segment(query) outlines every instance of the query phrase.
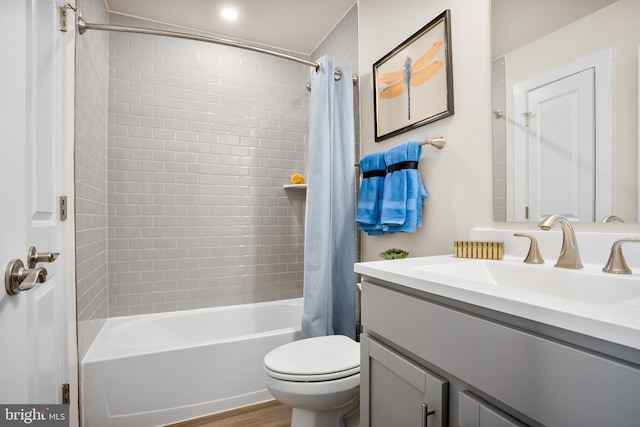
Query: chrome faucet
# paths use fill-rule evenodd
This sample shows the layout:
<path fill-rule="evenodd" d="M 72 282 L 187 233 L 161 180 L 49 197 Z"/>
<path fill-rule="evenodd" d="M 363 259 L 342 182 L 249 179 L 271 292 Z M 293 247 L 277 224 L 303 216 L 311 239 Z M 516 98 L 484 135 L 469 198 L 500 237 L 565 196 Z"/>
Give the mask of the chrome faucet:
<path fill-rule="evenodd" d="M 560 215 L 556 214 L 548 217 L 539 223 L 538 227 L 545 231 L 550 230 L 553 225 L 557 223 L 561 226 L 563 235 L 562 245 L 560 254 L 555 266 L 564 268 L 579 269 L 583 268 L 580 257 L 575 234 L 573 228 L 567 219 Z"/>
<path fill-rule="evenodd" d="M 625 259 L 623 255 L 621 247 L 623 243 L 632 242 L 640 242 L 640 238 L 626 238 L 615 241 L 612 246 L 610 255 L 607 263 L 602 271 L 607 273 L 622 274 L 631 274 L 632 272 L 626 263 Z"/>

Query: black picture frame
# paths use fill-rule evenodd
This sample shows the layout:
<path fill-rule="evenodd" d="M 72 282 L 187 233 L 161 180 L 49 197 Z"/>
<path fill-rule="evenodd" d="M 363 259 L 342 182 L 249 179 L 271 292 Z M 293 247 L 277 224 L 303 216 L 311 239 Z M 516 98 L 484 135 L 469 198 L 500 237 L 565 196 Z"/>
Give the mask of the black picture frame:
<path fill-rule="evenodd" d="M 389 138 L 454 114 L 453 79 L 450 16 L 450 10 L 447 9 L 379 60 L 373 66 L 375 131 L 375 141 L 379 142 Z"/>

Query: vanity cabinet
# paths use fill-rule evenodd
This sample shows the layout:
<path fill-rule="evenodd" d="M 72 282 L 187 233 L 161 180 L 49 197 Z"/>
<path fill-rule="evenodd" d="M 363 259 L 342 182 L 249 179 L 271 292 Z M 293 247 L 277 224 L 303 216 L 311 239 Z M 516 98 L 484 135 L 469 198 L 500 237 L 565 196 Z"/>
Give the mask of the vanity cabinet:
<path fill-rule="evenodd" d="M 609 353 L 607 344 L 546 326 L 445 298 L 365 276 L 362 288 L 362 309 L 361 414 L 362 426 L 435 426 L 470 427 L 537 426 L 584 427 L 595 426 L 637 427 L 640 422 L 640 357 L 636 351 L 614 348 Z M 427 416 L 425 410 L 434 409 L 435 413 Z"/>
<path fill-rule="evenodd" d="M 361 366 L 361 378 L 366 378 L 369 406 L 370 410 L 361 419 L 361 424 L 373 427 L 404 426 L 427 426 L 427 419 L 430 426 L 446 427 L 448 416 L 448 382 L 372 339 L 366 336 L 361 336 L 361 348 L 368 357 Z"/>

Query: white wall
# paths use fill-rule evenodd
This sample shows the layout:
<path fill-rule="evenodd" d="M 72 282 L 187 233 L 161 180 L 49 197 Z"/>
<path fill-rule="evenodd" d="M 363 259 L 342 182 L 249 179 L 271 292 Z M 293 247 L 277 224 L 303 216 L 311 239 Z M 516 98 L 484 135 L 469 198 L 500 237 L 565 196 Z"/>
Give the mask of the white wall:
<path fill-rule="evenodd" d="M 490 15 L 489 0 L 404 0 L 400 3 L 383 0 L 359 0 L 360 91 L 361 97 L 361 156 L 374 152 L 387 150 L 400 143 L 440 136 L 446 137 L 447 145 L 442 151 L 425 145 L 419 169 L 430 197 L 425 200 L 423 227 L 414 234 L 401 233 L 375 237 L 363 235 L 362 261 L 379 260 L 378 253 L 390 247 L 397 247 L 407 250 L 414 256 L 451 253 L 454 239 L 467 239 L 471 227 L 489 224 L 492 217 L 490 43 Z M 453 59 L 454 115 L 379 143 L 374 142 L 374 125 L 372 65 L 447 8 L 451 10 L 452 55 Z"/>

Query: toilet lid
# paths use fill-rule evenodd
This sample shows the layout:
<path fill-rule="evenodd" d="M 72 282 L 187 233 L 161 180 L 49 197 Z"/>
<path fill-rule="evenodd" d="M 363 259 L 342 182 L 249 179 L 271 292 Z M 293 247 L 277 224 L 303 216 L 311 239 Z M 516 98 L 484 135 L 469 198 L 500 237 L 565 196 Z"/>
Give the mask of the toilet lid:
<path fill-rule="evenodd" d="M 264 364 L 270 375 L 277 378 L 302 381 L 327 380 L 340 378 L 359 373 L 360 361 L 360 345 L 346 336 L 336 335 L 303 339 L 286 344 L 269 352 L 264 359 Z"/>

